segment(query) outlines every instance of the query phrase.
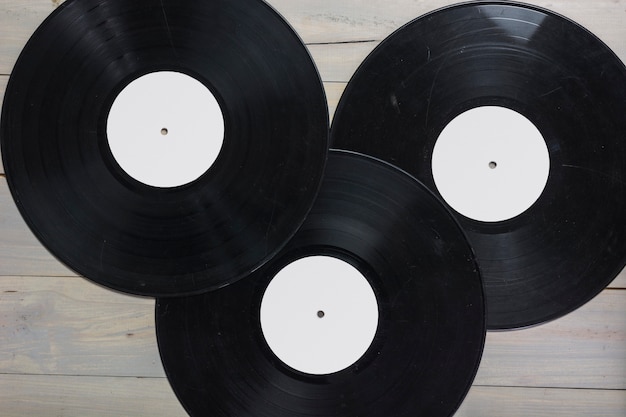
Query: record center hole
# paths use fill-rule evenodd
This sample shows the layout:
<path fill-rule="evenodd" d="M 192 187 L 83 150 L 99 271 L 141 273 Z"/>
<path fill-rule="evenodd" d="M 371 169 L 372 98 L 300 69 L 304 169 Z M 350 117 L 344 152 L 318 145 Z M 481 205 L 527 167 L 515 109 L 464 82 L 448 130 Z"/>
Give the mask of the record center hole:
<path fill-rule="evenodd" d="M 317 317 L 319 318 L 323 318 L 325 316 L 325 312 L 321 310 L 320 309 L 317 313 Z"/>
<path fill-rule="evenodd" d="M 490 161 L 488 165 L 490 169 L 495 169 L 497 167 L 497 163 L 494 161 Z"/>
<path fill-rule="evenodd" d="M 166 136 L 168 133 L 168 129 L 166 128 L 162 128 L 161 131 L 160 131 L 163 136 Z"/>

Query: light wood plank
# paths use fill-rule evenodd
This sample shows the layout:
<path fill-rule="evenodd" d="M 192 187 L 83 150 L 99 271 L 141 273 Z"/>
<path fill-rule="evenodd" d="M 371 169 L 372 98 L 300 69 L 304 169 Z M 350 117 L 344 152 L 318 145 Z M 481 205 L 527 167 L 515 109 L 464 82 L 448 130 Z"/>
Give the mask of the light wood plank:
<path fill-rule="evenodd" d="M 16 0 L 0 0 L 0 74 L 6 75 L 10 73 L 20 53 L 28 39 L 45 18 L 56 8 L 58 2 L 50 0 L 31 0 L 27 2 Z"/>
<path fill-rule="evenodd" d="M 509 417 L 537 417 L 541 416 L 562 417 L 614 417 L 626 415 L 626 391 L 589 390 L 569 389 L 488 387 L 473 386 L 454 417 L 484 417 L 488 416 Z"/>
<path fill-rule="evenodd" d="M 381 40 L 405 23 L 437 8 L 455 3 L 455 1 L 433 0 L 392 0 L 383 2 L 358 0 L 270 0 L 269 3 L 281 13 L 307 43 L 321 43 L 372 40 Z M 548 0 L 532 1 L 527 2 L 551 9 L 576 21 L 589 29 L 606 42 L 622 59 L 626 54 L 626 24 L 626 0 L 597 0 L 593 2 L 582 0 Z M 57 0 L 3 0 L 0 4 L 0 44 L 0 74 L 9 74 L 19 53 L 34 30 L 61 1 Z"/>
<path fill-rule="evenodd" d="M 270 4 L 276 8 L 300 34 L 305 42 L 312 43 L 343 42 L 371 40 L 381 40 L 403 25 L 414 19 L 439 8 L 457 3 L 453 0 L 390 0 L 384 1 L 350 0 L 269 0 Z M 595 0 L 591 2 L 584 0 L 530 0 L 524 2 L 552 10 L 573 20 L 591 31 L 609 45 L 623 59 L 626 55 L 626 0 Z"/>
<path fill-rule="evenodd" d="M 160 377 L 164 375 L 157 348 L 154 324 L 154 300 L 117 293 L 96 285 L 81 278 L 29 277 L 0 277 L 0 364 L 0 373 L 92 375 L 121 376 Z"/>
<path fill-rule="evenodd" d="M 0 277 L 0 358 L 0 373 L 57 374 L 155 377 L 164 375 L 156 348 L 152 300 L 120 294 L 98 286 L 80 278 L 62 277 Z M 626 389 L 626 290 L 607 290 L 577 311 L 558 320 L 531 329 L 488 334 L 484 356 L 476 380 L 477 385 Z"/>
<path fill-rule="evenodd" d="M 0 107 L 1 109 L 4 100 L 4 96 L 9 77 L 8 75 L 0 75 Z"/>
<path fill-rule="evenodd" d="M 554 321 L 528 329 L 504 332 L 488 332 L 484 354 L 475 383 L 481 385 L 626 389 L 626 290 L 609 290 L 603 292 L 591 301 L 572 313 Z"/>
<path fill-rule="evenodd" d="M 7 75 L 0 75 L 0 109 L 2 109 L 2 105 L 4 102 L 4 92 L 5 92 L 7 88 L 7 84 L 9 81 L 9 76 Z M 2 150 L 0 150 L 0 174 L 4 174 L 4 165 L 2 162 Z"/>
<path fill-rule="evenodd" d="M 308 48 L 318 68 L 321 78 L 326 82 L 332 82 L 336 83 L 343 82 L 348 82 L 361 63 L 380 42 L 363 42 L 361 43 L 333 44 L 315 45 L 309 45 Z"/>
<path fill-rule="evenodd" d="M 346 87 L 346 83 L 324 83 L 325 90 L 329 109 L 329 115 L 331 123 L 337 106 L 342 94 Z"/>
<path fill-rule="evenodd" d="M 49 253 L 35 237 L 22 218 L 13 200 L 7 185 L 6 178 L 0 177 L 0 275 L 35 275 L 58 276 L 71 276 L 76 274 L 66 267 Z"/>
<path fill-rule="evenodd" d="M 59 376 L 0 375 L 0 417 L 32 416 L 43 417 L 117 417 L 121 416 L 130 417 L 179 417 L 188 416 L 178 401 L 165 378 L 91 377 Z"/>
<path fill-rule="evenodd" d="M 156 346 L 153 318 L 153 301 L 115 293 L 77 277 L 49 254 L 32 235 L 17 212 L 4 179 L 0 177 L 0 416 L 32 415 L 49 416 L 185 415 L 164 378 Z M 476 383 L 456 416 L 626 416 L 626 338 L 626 290 L 607 290 L 571 315 L 535 328 L 488 335 L 486 349 Z M 306 42 L 324 80 L 331 117 L 347 81 L 363 59 L 379 41 L 406 22 L 424 13 L 455 1 L 427 0 L 393 0 L 381 2 L 362 0 L 268 0 L 288 20 Z M 61 0 L 0 0 L 0 95 L 4 95 L 8 74 L 28 37 Z M 605 41 L 626 62 L 626 0 L 602 0 L 591 2 L 583 0 L 529 1 L 559 12 L 579 22 Z M 626 289 L 626 274 L 624 270 L 609 287 Z M 557 389 L 540 387 L 567 387 L 576 389 Z"/>
<path fill-rule="evenodd" d="M 29 416 L 49 417 L 120 416 L 182 417 L 187 415 L 173 393 L 166 379 L 154 378 L 50 376 L 0 375 L 0 417 Z M 489 387 L 473 386 L 454 417 L 486 417 L 490 416 L 521 417 L 553 416 L 574 417 L 597 417 L 622 416 L 626 410 L 626 392 L 614 390 L 574 390 L 570 389 Z"/>
<path fill-rule="evenodd" d="M 10 76 L 4 75 L 0 75 L 0 109 L 2 109 L 2 106 L 4 101 L 4 97 L 9 77 Z M 2 161 L 2 157 L 1 148 L 0 151 L 0 174 L 4 174 L 4 167 Z"/>
<path fill-rule="evenodd" d="M 609 286 L 609 288 L 619 288 L 626 289 L 626 269 L 625 267 L 622 271 L 614 280 Z"/>

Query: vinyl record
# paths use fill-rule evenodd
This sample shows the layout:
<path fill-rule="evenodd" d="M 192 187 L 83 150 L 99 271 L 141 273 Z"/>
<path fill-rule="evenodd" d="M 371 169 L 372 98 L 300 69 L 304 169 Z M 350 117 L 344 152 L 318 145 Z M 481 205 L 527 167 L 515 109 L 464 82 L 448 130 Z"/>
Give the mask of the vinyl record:
<path fill-rule="evenodd" d="M 441 197 L 453 209 L 474 250 L 484 280 L 489 329 L 507 329 L 537 324 L 566 314 L 598 294 L 626 265 L 626 68 L 613 52 L 591 33 L 570 20 L 543 9 L 506 2 L 474 2 L 444 8 L 414 20 L 390 35 L 366 58 L 349 83 L 339 103 L 331 130 L 331 147 L 361 152 L 388 161 L 413 175 Z"/>
<path fill-rule="evenodd" d="M 304 220 L 318 191 L 328 149 L 328 113 L 323 86 L 308 51 L 289 25 L 263 1 L 187 0 L 70 0 L 61 5 L 36 31 L 20 55 L 8 84 L 2 114 L 2 155 L 9 185 L 19 210 L 35 235 L 56 257 L 83 276 L 106 286 L 134 294 L 163 296 L 195 293 L 224 286 L 260 267 L 286 243 Z"/>
<path fill-rule="evenodd" d="M 223 289 L 192 297 L 158 299 L 156 307 L 157 338 L 162 361 L 170 383 L 185 409 L 191 416 L 373 416 L 451 416 L 469 389 L 479 364 L 485 337 L 485 319 L 481 280 L 471 250 L 459 226 L 437 198 L 412 177 L 392 166 L 375 159 L 348 152 L 331 151 L 320 194 L 303 226 L 277 256 L 249 277 Z M 295 263 L 316 256 L 337 260 L 356 268 L 375 295 L 378 317 L 373 335 L 363 354 L 333 372 L 309 372 L 290 366 L 280 359 L 270 345 L 263 314 L 265 300 L 280 274 Z M 291 290 L 266 303 L 287 303 L 295 310 L 310 297 L 326 298 L 342 292 L 336 285 L 343 277 L 339 275 L 323 276 L 314 271 L 310 294 L 300 294 L 301 299 L 293 299 L 300 290 L 297 274 L 286 279 L 293 284 Z M 339 313 L 335 310 L 360 311 L 360 296 L 349 291 L 343 293 L 337 305 L 325 311 L 313 309 L 307 312 L 315 327 Z M 288 326 L 278 330 L 289 344 L 299 344 L 298 337 L 310 337 L 298 326 L 310 326 L 294 311 L 285 310 L 284 316 L 277 318 Z M 343 348 L 339 340 L 326 340 L 325 327 L 304 360 L 313 360 L 322 348 L 335 345 L 326 359 L 331 359 Z M 351 333 L 365 318 L 357 314 L 335 333 L 341 338 L 341 329 Z"/>

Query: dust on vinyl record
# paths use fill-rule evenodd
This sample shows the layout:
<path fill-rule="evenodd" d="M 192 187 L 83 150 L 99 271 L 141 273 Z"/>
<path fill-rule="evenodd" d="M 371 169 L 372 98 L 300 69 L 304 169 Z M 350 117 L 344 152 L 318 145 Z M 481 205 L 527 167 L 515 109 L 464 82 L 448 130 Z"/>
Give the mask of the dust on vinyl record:
<path fill-rule="evenodd" d="M 36 236 L 55 256 L 82 275 L 101 284 L 130 293 L 161 296 L 196 293 L 226 285 L 258 268 L 282 247 L 302 223 L 317 193 L 326 159 L 328 143 L 328 114 L 323 86 L 307 49 L 289 25 L 265 2 L 258 0 L 227 1 L 155 0 L 70 0 L 61 5 L 35 32 L 21 54 L 8 83 L 2 114 L 2 156 L 11 192 L 21 213 Z M 218 114 L 215 125 L 207 123 L 208 111 L 188 120 L 198 109 L 185 92 L 177 94 L 178 86 L 209 100 Z M 191 141 L 207 142 L 204 133 L 218 127 L 215 140 L 224 141 L 211 157 L 201 145 L 196 152 Z M 194 157 L 201 169 L 179 183 L 161 183 L 188 169 Z M 147 179 L 131 171 L 148 163 Z M 114 155 L 113 136 L 122 147 L 119 157 Z M 116 118 L 116 134 L 112 134 L 111 118 Z M 165 119 L 152 120 L 155 110 Z M 131 165 L 120 159 L 125 156 L 131 158 Z M 124 145 L 138 145 L 128 151 Z"/>
<path fill-rule="evenodd" d="M 347 86 L 336 111 L 331 130 L 331 147 L 357 151 L 383 159 L 409 172 L 440 196 L 453 208 L 475 252 L 483 276 L 490 329 L 516 328 L 536 324 L 567 314 L 599 293 L 622 269 L 626 262 L 626 69 L 617 56 L 595 36 L 572 21 L 544 9 L 508 2 L 475 2 L 440 9 L 408 23 L 384 40 L 364 61 Z M 437 149 L 449 125 L 472 112 L 495 109 L 500 112 L 524 119 L 539 136 L 538 158 L 531 157 L 525 162 L 523 153 L 509 147 L 508 161 L 492 159 L 490 152 L 516 134 L 516 127 L 505 127 L 477 160 L 464 161 L 478 168 L 447 166 L 452 185 L 460 186 L 466 206 L 478 206 L 484 199 L 497 208 L 523 192 L 507 180 L 492 188 L 470 178 L 483 176 L 508 177 L 523 188 L 541 166 L 545 169 L 535 197 L 517 212 L 486 219 L 464 212 L 447 198 L 437 177 Z M 465 123 L 445 155 L 463 162 L 467 153 L 477 152 L 482 133 L 497 124 L 497 116 L 474 125 Z M 517 170 L 507 173 L 507 161 L 518 165 Z M 518 144 L 523 149 L 529 145 L 523 135 Z M 478 131 L 474 137 L 464 130 Z"/>
<path fill-rule="evenodd" d="M 385 162 L 349 152 L 331 151 L 320 194 L 302 227 L 277 256 L 247 278 L 213 292 L 191 297 L 157 299 L 156 312 L 157 337 L 161 358 L 170 384 L 187 412 L 193 416 L 362 416 L 451 416 L 469 389 L 479 364 L 485 337 L 485 315 L 481 280 L 471 250 L 459 225 L 436 197 L 412 177 Z M 268 343 L 260 315 L 261 303 L 278 273 L 302 259 L 320 255 L 341 260 L 356 268 L 372 287 L 378 304 L 377 330 L 366 352 L 351 365 L 332 373 L 304 372 L 289 366 L 278 358 Z M 312 308 L 309 316 L 320 323 L 332 317 L 334 310 L 321 314 Z M 349 294 L 343 301 L 349 309 L 355 301 Z M 330 283 L 322 292 L 333 293 L 338 289 Z"/>

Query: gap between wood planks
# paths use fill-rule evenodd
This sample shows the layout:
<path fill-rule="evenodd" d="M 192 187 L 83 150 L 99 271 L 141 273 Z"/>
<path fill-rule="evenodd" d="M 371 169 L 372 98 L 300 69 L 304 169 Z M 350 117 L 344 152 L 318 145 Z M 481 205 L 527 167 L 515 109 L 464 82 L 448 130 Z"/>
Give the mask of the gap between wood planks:
<path fill-rule="evenodd" d="M 509 388 L 530 389 L 534 390 L 541 389 L 551 390 L 574 391 L 607 391 L 622 392 L 626 393 L 626 390 L 618 388 L 609 388 L 587 387 L 569 387 L 547 386 L 540 386 L 518 385 L 506 385 L 484 384 L 472 384 L 472 387 L 489 388 Z"/>
<path fill-rule="evenodd" d="M 59 374 L 47 373 L 35 373 L 13 372 L 0 372 L 0 376 L 22 376 L 45 377 L 56 377 L 60 378 L 67 377 L 104 378 L 124 378 L 135 379 L 158 380 L 167 379 L 167 376 L 141 376 L 119 375 L 78 374 L 64 373 Z M 532 389 L 540 389 L 578 391 L 609 391 L 622 392 L 626 393 L 626 390 L 618 388 L 579 387 L 538 386 L 522 385 L 506 385 L 484 384 L 472 384 L 472 387 L 491 388 L 509 388 Z"/>
<path fill-rule="evenodd" d="M 310 42 L 304 44 L 307 46 L 318 46 L 335 45 L 352 44 L 373 43 L 377 43 L 382 41 L 382 39 L 366 39 L 362 40 L 353 40 L 339 41 L 317 42 Z"/>

